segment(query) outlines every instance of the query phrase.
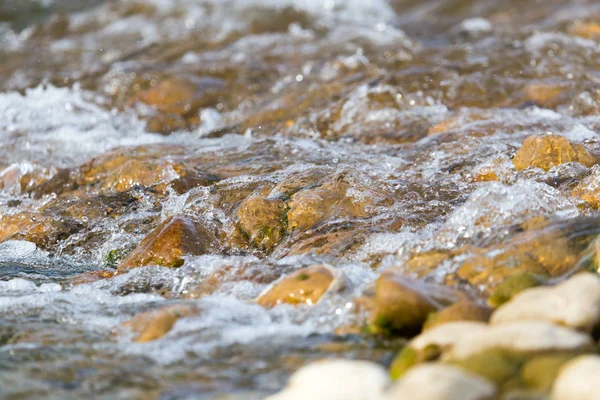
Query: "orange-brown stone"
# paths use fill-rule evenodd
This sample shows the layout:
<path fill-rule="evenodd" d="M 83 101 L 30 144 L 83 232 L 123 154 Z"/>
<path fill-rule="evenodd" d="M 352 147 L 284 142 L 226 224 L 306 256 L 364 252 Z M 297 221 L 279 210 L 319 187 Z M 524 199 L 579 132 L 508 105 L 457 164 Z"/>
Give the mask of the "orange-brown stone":
<path fill-rule="evenodd" d="M 195 224 L 191 219 L 184 217 L 176 216 L 168 219 L 150 233 L 124 261 L 119 265 L 119 273 L 133 268 L 150 265 L 156 265 L 174 268 L 183 265 L 185 255 L 201 255 L 208 252 L 211 242 L 211 234 L 205 229 Z"/>
<path fill-rule="evenodd" d="M 143 343 L 159 339 L 168 333 L 179 319 L 199 312 L 195 307 L 183 305 L 173 305 L 149 311 L 136 315 L 129 320 L 121 324 L 122 327 L 132 331 L 135 335 L 133 341 Z"/>
<path fill-rule="evenodd" d="M 95 270 L 97 271 L 92 271 L 79 274 L 69 278 L 68 283 L 73 286 L 84 284 L 92 283 L 101 280 L 110 278 L 116 275 L 114 270 Z"/>
<path fill-rule="evenodd" d="M 543 135 L 541 136 L 530 136 L 525 140 L 513 159 L 514 166 L 519 171 L 532 167 L 540 168 L 547 171 L 554 167 L 567 162 L 577 162 L 587 167 L 591 167 L 595 162 L 591 154 L 587 151 L 583 145 L 571 143 L 567 138 L 556 135 Z"/>
<path fill-rule="evenodd" d="M 301 269 L 293 273 L 277 283 L 265 293 L 258 298 L 257 303 L 265 307 L 270 308 L 283 303 L 296 305 L 301 304 L 306 304 L 311 305 L 316 304 L 329 289 L 336 278 L 331 269 L 322 265 L 317 265 L 310 267 Z"/>
<path fill-rule="evenodd" d="M 258 194 L 250 196 L 243 201 L 237 213 L 239 220 L 240 229 L 249 237 L 250 241 L 254 246 L 267 250 L 272 249 L 283 237 L 285 233 L 286 223 L 286 204 L 281 199 L 268 199 Z"/>
<path fill-rule="evenodd" d="M 475 321 L 488 322 L 493 310 L 489 307 L 471 301 L 461 300 L 445 308 L 434 314 L 431 314 L 424 325 L 422 330 L 426 330 L 445 323 L 459 321 Z"/>

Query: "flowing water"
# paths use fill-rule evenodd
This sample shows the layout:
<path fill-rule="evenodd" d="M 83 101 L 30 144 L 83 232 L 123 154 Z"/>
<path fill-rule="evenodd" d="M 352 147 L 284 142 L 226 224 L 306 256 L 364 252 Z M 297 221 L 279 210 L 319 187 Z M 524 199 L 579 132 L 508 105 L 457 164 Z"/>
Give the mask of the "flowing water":
<path fill-rule="evenodd" d="M 387 366 L 402 342 L 337 331 L 364 318 L 352 301 L 369 290 L 381 271 L 394 266 L 430 282 L 453 285 L 483 300 L 495 277 L 470 280 L 456 274 L 463 261 L 474 254 L 490 260 L 510 244 L 539 240 L 550 250 L 566 231 L 569 240 L 596 232 L 592 209 L 571 191 L 585 176 L 591 186 L 600 184 L 597 170 L 572 162 L 549 169 L 515 170 L 511 159 L 527 136 L 552 133 L 584 145 L 593 156 L 600 152 L 600 5 L 591 0 L 477 0 L 138 0 L 0 0 L 0 216 L 0 381 L 0 398 L 259 399 L 282 388 L 289 374 L 312 359 L 333 356 L 374 360 Z M 151 230 L 172 215 L 186 215 L 201 223 L 219 239 L 204 255 L 187 255 L 181 268 L 148 266 L 109 278 L 73 286 L 71 278 L 84 272 L 114 268 L 114 254 L 128 255 Z M 254 245 L 235 236 L 241 201 L 253 193 L 287 200 L 322 185 L 334 185 L 336 194 L 317 224 L 287 228 L 274 245 Z M 314 305 L 263 307 L 253 301 L 271 282 L 299 267 L 328 263 L 345 274 L 346 289 Z M 141 312 L 170 304 L 195 304 L 200 312 L 179 320 L 165 338 L 138 344 L 120 324 Z M 542 217 L 550 227 L 523 239 L 526 222 Z M 433 266 L 414 265 L 415 254 L 447 255 Z M 135 162 L 106 171 L 93 167 L 118 158 Z M 176 186 L 183 167 L 194 171 L 196 181 Z"/>

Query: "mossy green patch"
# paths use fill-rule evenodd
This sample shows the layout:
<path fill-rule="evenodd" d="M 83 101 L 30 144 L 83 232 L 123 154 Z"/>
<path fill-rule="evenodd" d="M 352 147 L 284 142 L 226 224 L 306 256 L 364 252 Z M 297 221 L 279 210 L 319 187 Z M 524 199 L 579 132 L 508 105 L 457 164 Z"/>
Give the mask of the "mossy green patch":
<path fill-rule="evenodd" d="M 471 372 L 482 376 L 497 384 L 498 386 L 502 386 L 511 380 L 519 377 L 520 369 L 524 362 L 524 357 L 516 354 L 512 352 L 501 349 L 492 349 L 461 360 L 453 360 L 450 363 Z"/>
<path fill-rule="evenodd" d="M 576 355 L 572 353 L 559 353 L 557 354 L 553 354 L 541 355 L 534 357 L 528 361 L 523 367 L 521 374 L 522 379 L 525 384 L 530 387 L 542 391 L 549 391 L 562 366 Z"/>
<path fill-rule="evenodd" d="M 436 345 L 431 344 L 419 351 L 407 346 L 400 351 L 393 361 L 390 367 L 390 375 L 392 379 L 397 379 L 405 373 L 409 369 L 415 365 L 422 362 L 435 360 L 438 359 L 441 354 L 441 349 Z"/>
<path fill-rule="evenodd" d="M 418 356 L 417 351 L 409 347 L 405 347 L 404 349 L 400 351 L 393 361 L 390 367 L 390 375 L 392 379 L 397 379 L 405 373 L 409 369 L 413 366 L 418 363 Z"/>
<path fill-rule="evenodd" d="M 499 285 L 498 285 L 487 302 L 493 307 L 498 307 L 507 302 L 520 292 L 526 289 L 540 285 L 542 283 L 540 279 L 530 273 L 523 272 L 510 276 Z"/>
<path fill-rule="evenodd" d="M 122 250 L 118 249 L 111 249 L 106 256 L 105 261 L 105 265 L 110 268 L 117 268 L 119 262 L 123 259 L 124 255 Z"/>

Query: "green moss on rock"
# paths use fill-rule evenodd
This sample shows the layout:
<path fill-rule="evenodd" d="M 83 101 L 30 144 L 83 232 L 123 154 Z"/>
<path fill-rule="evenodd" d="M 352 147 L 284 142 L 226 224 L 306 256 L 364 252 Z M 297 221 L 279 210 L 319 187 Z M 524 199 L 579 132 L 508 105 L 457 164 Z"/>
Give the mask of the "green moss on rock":
<path fill-rule="evenodd" d="M 512 299 L 516 295 L 526 289 L 540 285 L 542 283 L 540 279 L 530 273 L 524 272 L 519 273 L 509 277 L 499 285 L 496 288 L 490 297 L 488 302 L 491 306 L 496 308 Z"/>

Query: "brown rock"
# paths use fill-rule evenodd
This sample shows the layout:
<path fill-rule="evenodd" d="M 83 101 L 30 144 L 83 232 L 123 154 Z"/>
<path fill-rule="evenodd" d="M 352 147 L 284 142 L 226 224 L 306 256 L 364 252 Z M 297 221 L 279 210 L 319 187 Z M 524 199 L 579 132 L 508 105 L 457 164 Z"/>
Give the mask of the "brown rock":
<path fill-rule="evenodd" d="M 316 265 L 311 267 L 301 269 L 296 271 L 275 284 L 257 298 L 257 303 L 267 308 L 271 308 L 283 303 L 295 305 L 302 304 L 312 305 L 318 303 L 324 294 L 331 289 L 340 288 L 340 273 L 328 266 L 324 265 Z"/>
<path fill-rule="evenodd" d="M 391 205 L 393 201 L 388 193 L 374 189 L 348 183 L 341 180 L 327 183 L 317 188 L 302 190 L 293 195 L 289 206 L 288 219 L 288 231 L 306 231 L 328 220 L 336 218 L 343 218 L 350 219 L 363 218 L 370 215 L 372 208 L 379 205 Z M 347 196 L 349 189 L 361 195 L 355 197 Z"/>
<path fill-rule="evenodd" d="M 188 255 L 201 255 L 208 252 L 212 239 L 212 235 L 205 229 L 195 224 L 193 221 L 186 217 L 174 216 L 166 220 L 149 234 L 137 247 L 120 265 L 118 271 L 122 272 L 133 268 L 150 265 L 158 265 L 173 268 L 180 267 L 183 263 L 183 256 Z"/>
<path fill-rule="evenodd" d="M 284 199 L 284 200 L 290 197 L 302 189 L 317 185 L 326 175 L 329 171 L 324 168 L 311 168 L 311 169 L 295 172 L 290 174 L 281 182 L 276 185 L 272 190 L 269 197 L 276 197 Z"/>
<path fill-rule="evenodd" d="M 110 278 L 116 275 L 114 270 L 97 270 L 95 271 L 91 271 L 76 275 L 68 279 L 68 284 L 74 286 L 91 283 L 101 280 Z"/>
<path fill-rule="evenodd" d="M 179 319 L 191 315 L 195 314 L 199 311 L 195 307 L 187 305 L 173 305 L 149 311 L 136 315 L 131 319 L 121 324 L 121 327 L 125 328 L 131 331 L 135 334 L 134 342 L 144 343 L 159 339 L 168 333 Z"/>
<path fill-rule="evenodd" d="M 435 135 L 446 132 L 463 128 L 465 125 L 470 124 L 474 122 L 486 120 L 488 117 L 481 113 L 470 113 L 466 115 L 454 115 L 436 124 L 431 126 L 428 131 L 429 136 Z"/>
<path fill-rule="evenodd" d="M 561 99 L 561 95 L 567 90 L 564 86 L 554 84 L 538 83 L 531 83 L 526 86 L 524 90 L 525 100 L 533 102 L 541 107 L 552 108 L 558 105 Z"/>
<path fill-rule="evenodd" d="M 21 186 L 22 190 L 32 194 L 34 198 L 39 198 L 45 195 L 51 195 L 53 194 L 60 195 L 65 192 L 78 189 L 77 172 L 70 169 L 60 169 L 48 179 L 42 179 L 33 175 L 26 175 L 21 180 Z"/>
<path fill-rule="evenodd" d="M 530 167 L 537 167 L 547 171 L 554 167 L 567 162 L 578 162 L 587 167 L 591 167 L 595 162 L 594 158 L 589 154 L 583 145 L 579 144 L 574 144 L 564 137 L 556 135 L 545 135 L 541 136 L 530 136 L 523 142 L 522 146 L 517 152 L 513 160 L 515 168 L 520 171 Z"/>
<path fill-rule="evenodd" d="M 175 114 L 185 114 L 191 106 L 196 92 L 194 84 L 182 79 L 163 79 L 154 86 L 136 93 L 136 99 L 163 112 Z"/>
<path fill-rule="evenodd" d="M 409 271 L 418 275 L 419 276 L 425 276 L 435 271 L 441 263 L 451 258 L 456 254 L 454 251 L 440 250 L 432 250 L 425 252 L 414 252 L 410 254 L 410 257 L 406 264 Z"/>
<path fill-rule="evenodd" d="M 578 185 L 574 187 L 571 195 L 577 198 L 588 204 L 592 208 L 596 209 L 600 208 L 600 168 L 594 167 L 592 169 L 592 173 L 581 181 Z"/>
<path fill-rule="evenodd" d="M 239 218 L 239 228 L 249 237 L 251 244 L 264 250 L 270 250 L 282 239 L 285 233 L 286 225 L 286 213 L 287 209 L 285 203 L 279 199 L 268 199 L 258 194 L 250 196 L 243 201 L 238 210 L 237 214 Z"/>
<path fill-rule="evenodd" d="M 24 212 L 17 214 L 0 216 L 0 242 L 8 240 L 25 240 L 35 243 L 38 247 L 47 248 L 61 240 L 65 239 L 80 229 L 81 225 L 71 219 L 45 213 Z"/>
<path fill-rule="evenodd" d="M 600 23 L 592 21 L 586 21 L 588 22 L 580 21 L 576 21 L 568 27 L 568 34 L 594 40 L 600 40 Z"/>
<path fill-rule="evenodd" d="M 165 192 L 169 185 L 179 193 L 183 193 L 194 187 L 210 185 L 219 180 L 216 176 L 205 172 L 184 157 L 184 149 L 178 146 L 158 145 L 153 146 L 123 147 L 100 156 L 83 165 L 78 172 L 77 183 L 87 191 L 100 192 L 123 192 L 137 186 L 149 188 L 160 193 Z"/>
<path fill-rule="evenodd" d="M 422 330 L 426 330 L 445 323 L 459 321 L 473 321 L 488 322 L 493 310 L 489 307 L 470 301 L 466 301 L 459 301 L 448 307 L 443 309 L 435 314 L 431 314 L 424 325 Z"/>
<path fill-rule="evenodd" d="M 430 313 L 437 311 L 440 302 L 436 301 L 433 296 L 439 297 L 442 301 L 451 302 L 450 298 L 454 296 L 432 285 L 428 285 L 420 281 L 405 277 L 397 270 L 387 270 L 381 274 L 376 283 L 374 306 L 369 317 L 370 331 L 374 333 L 393 334 L 413 334 L 418 332 Z"/>
<path fill-rule="evenodd" d="M 355 230 L 344 230 L 313 234 L 314 233 L 303 235 L 297 240 L 287 249 L 280 250 L 282 246 L 276 250 L 277 256 L 297 255 L 300 254 L 311 253 L 336 257 L 342 257 L 361 245 L 367 235 L 367 231 L 354 229 Z"/>

